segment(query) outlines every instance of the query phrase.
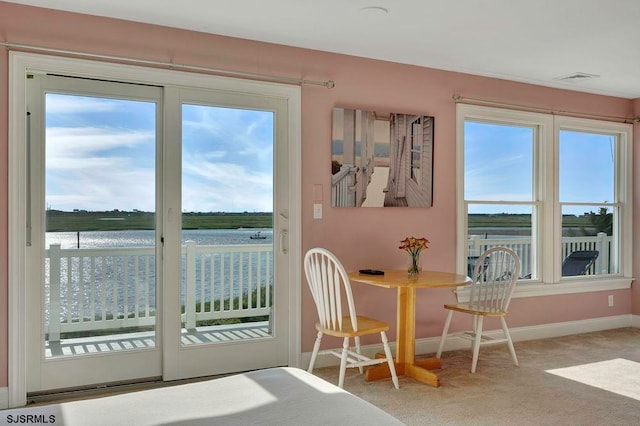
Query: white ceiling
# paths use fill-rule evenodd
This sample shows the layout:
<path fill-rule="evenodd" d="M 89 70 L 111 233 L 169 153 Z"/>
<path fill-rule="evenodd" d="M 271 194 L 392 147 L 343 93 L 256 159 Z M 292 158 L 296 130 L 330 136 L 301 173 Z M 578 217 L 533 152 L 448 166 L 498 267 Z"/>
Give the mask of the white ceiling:
<path fill-rule="evenodd" d="M 493 77 L 567 89 L 630 98 L 640 98 L 640 47 L 633 45 L 640 40 L 640 0 L 225 0 L 17 0 L 9 2 L 18 3 L 130 20 L 249 39 Z M 554 79 L 575 73 L 595 74 L 599 77 L 582 81 L 565 82 Z M 384 7 L 388 12 L 362 9 L 368 7 Z"/>

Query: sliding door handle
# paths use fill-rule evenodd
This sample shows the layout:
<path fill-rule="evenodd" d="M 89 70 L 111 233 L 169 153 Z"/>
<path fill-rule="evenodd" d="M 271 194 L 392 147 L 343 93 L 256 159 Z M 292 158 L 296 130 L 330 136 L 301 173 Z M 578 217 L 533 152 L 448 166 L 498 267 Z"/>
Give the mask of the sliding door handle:
<path fill-rule="evenodd" d="M 31 168 L 31 125 L 31 112 L 26 112 L 26 142 L 25 146 L 26 152 L 26 195 L 25 193 L 26 201 L 25 209 L 26 221 L 26 233 L 25 238 L 27 247 L 32 246 L 32 196 L 31 179 L 32 175 Z"/>
<path fill-rule="evenodd" d="M 282 254 L 288 254 L 288 231 L 286 230 L 281 230 L 279 234 L 280 246 L 280 250 Z"/>

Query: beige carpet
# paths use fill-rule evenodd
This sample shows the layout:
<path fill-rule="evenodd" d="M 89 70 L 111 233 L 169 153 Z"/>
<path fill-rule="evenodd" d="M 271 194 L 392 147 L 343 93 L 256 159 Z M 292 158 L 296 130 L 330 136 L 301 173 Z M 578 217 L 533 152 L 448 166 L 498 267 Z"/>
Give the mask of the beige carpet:
<path fill-rule="evenodd" d="M 476 374 L 470 374 L 471 351 L 452 351 L 443 353 L 443 367 L 439 372 L 442 385 L 438 388 L 433 388 L 408 378 L 400 378 L 400 390 L 394 390 L 390 381 L 366 383 L 356 370 L 348 370 L 344 388 L 381 408 L 409 425 L 640 425 L 640 329 L 624 328 L 572 336 L 514 343 L 521 366 L 514 366 L 505 345 L 481 348 Z M 338 367 L 317 369 L 314 373 L 333 383 L 337 383 Z"/>

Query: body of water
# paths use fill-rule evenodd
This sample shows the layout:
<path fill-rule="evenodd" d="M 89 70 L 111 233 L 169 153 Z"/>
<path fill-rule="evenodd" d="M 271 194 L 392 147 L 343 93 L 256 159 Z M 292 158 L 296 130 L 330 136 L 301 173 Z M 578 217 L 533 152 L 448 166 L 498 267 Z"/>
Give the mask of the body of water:
<path fill-rule="evenodd" d="M 155 230 L 128 230 L 126 231 L 95 231 L 69 232 L 46 232 L 46 246 L 48 249 L 51 244 L 60 244 L 62 249 L 68 249 L 79 248 L 83 249 L 98 248 L 131 247 L 153 247 L 155 243 Z M 269 228 L 243 228 L 239 229 L 217 229 L 195 230 L 182 230 L 182 246 L 188 241 L 193 241 L 198 245 L 222 245 L 271 244 L 273 240 L 273 230 Z M 251 239 L 257 233 L 265 239 Z"/>

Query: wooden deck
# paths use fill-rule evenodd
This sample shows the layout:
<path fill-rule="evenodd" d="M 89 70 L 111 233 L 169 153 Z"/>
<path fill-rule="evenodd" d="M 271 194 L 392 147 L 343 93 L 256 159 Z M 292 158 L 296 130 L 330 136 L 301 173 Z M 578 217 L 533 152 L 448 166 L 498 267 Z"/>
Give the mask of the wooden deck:
<path fill-rule="evenodd" d="M 114 352 L 118 351 L 155 348 L 155 332 L 148 332 L 141 332 L 80 338 L 68 339 L 62 339 L 58 341 L 45 342 L 45 358 Z M 235 341 L 271 337 L 268 321 L 259 322 L 215 326 L 201 327 L 194 329 L 182 329 L 181 341 L 184 346 L 199 344 L 221 343 Z"/>

